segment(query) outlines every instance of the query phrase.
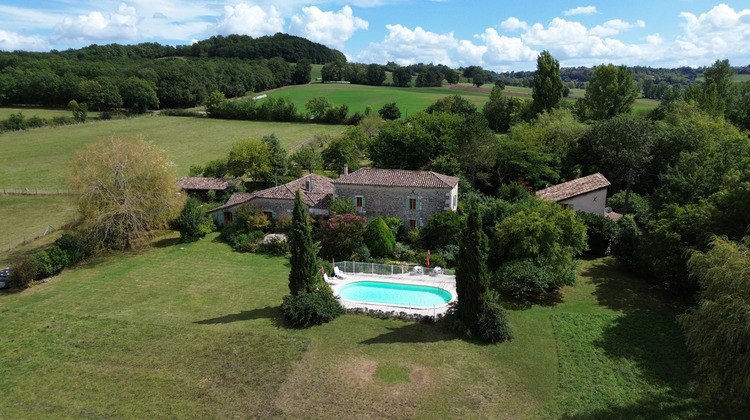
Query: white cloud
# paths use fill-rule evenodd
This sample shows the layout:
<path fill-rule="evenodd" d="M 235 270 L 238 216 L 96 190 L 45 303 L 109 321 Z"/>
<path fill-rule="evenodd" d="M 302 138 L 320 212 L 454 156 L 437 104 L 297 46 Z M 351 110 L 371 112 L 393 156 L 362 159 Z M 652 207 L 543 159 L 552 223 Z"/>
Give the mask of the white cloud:
<path fill-rule="evenodd" d="M 506 31 L 512 32 L 519 30 L 528 30 L 528 25 L 525 21 L 521 21 L 517 18 L 513 17 L 510 17 L 504 21 L 499 26 Z"/>
<path fill-rule="evenodd" d="M 93 11 L 86 15 L 80 15 L 73 18 L 67 17 L 57 24 L 52 39 L 56 41 L 61 41 L 75 43 L 104 42 L 121 42 L 125 40 L 131 41 L 138 39 L 138 16 L 135 9 L 122 2 L 117 11 L 106 15 L 99 11 Z"/>
<path fill-rule="evenodd" d="M 242 34 L 257 37 L 265 35 L 270 35 L 284 31 L 284 19 L 274 6 L 270 6 L 266 11 L 259 6 L 240 3 L 235 6 L 224 6 L 224 12 L 213 29 L 215 33 L 224 35 L 235 34 Z"/>
<path fill-rule="evenodd" d="M 580 6 L 575 8 L 567 10 L 568 11 L 563 12 L 565 16 L 582 15 L 591 15 L 597 13 L 597 8 L 594 6 Z"/>
<path fill-rule="evenodd" d="M 441 34 L 430 32 L 418 27 L 413 30 L 398 24 L 396 25 L 385 25 L 389 32 L 381 43 L 372 43 L 357 56 L 358 60 L 366 62 L 385 63 L 389 61 L 393 61 L 401 65 L 405 65 L 417 63 L 440 63 L 448 65 L 453 65 L 450 56 L 450 51 L 458 46 L 458 42 L 454 37 L 453 33 Z"/>
<path fill-rule="evenodd" d="M 678 38 L 675 42 L 675 53 L 693 57 L 709 56 L 713 58 L 734 58 L 741 61 L 741 64 L 746 64 L 747 58 L 750 54 L 750 9 L 737 11 L 725 4 L 719 4 L 707 12 L 696 16 L 692 13 L 684 12 L 679 15 L 685 19 L 685 35 Z"/>
<path fill-rule="evenodd" d="M 18 33 L 0 30 L 0 50 L 9 51 L 21 50 L 28 51 L 48 51 L 52 49 L 51 45 L 41 37 L 37 35 L 31 36 L 26 36 L 18 34 Z"/>
<path fill-rule="evenodd" d="M 594 27 L 589 30 L 590 35 L 601 37 L 616 35 L 623 31 L 626 31 L 633 28 L 641 28 L 645 27 L 645 21 L 639 20 L 632 24 L 628 22 L 619 19 L 615 19 L 603 23 Z"/>
<path fill-rule="evenodd" d="M 349 6 L 345 6 L 338 12 L 327 11 L 325 12 L 314 6 L 302 8 L 302 15 L 297 14 L 291 18 L 290 29 L 290 33 L 296 35 L 304 37 L 312 41 L 321 43 L 327 46 L 340 49 L 344 47 L 345 42 L 359 29 L 368 29 L 368 22 L 360 18 L 353 16 L 352 10 Z"/>
<path fill-rule="evenodd" d="M 482 62 L 486 65 L 496 66 L 497 65 L 535 60 L 539 53 L 523 43 L 520 38 L 500 36 L 495 29 L 489 28 L 480 37 L 488 48 L 482 58 Z"/>

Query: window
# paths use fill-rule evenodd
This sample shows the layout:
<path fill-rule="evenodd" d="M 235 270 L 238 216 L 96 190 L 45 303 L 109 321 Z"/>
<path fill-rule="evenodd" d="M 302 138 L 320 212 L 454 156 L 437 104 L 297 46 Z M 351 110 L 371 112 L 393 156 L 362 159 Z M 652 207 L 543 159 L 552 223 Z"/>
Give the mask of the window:
<path fill-rule="evenodd" d="M 417 226 L 417 221 L 414 219 L 410 219 L 409 222 L 409 229 L 415 229 Z"/>
<path fill-rule="evenodd" d="M 364 206 L 364 197 L 360 196 L 356 196 L 355 199 L 355 206 L 359 208 L 365 207 Z"/>
<path fill-rule="evenodd" d="M 224 222 L 225 226 L 229 226 L 233 224 L 233 213 L 229 212 L 225 212 L 223 213 L 224 217 Z"/>
<path fill-rule="evenodd" d="M 270 220 L 271 219 L 273 218 L 273 212 L 269 211 L 264 211 L 263 213 L 266 218 Z"/>
<path fill-rule="evenodd" d="M 409 201 L 409 210 L 416 210 L 417 208 L 417 199 L 413 198 L 410 198 Z"/>

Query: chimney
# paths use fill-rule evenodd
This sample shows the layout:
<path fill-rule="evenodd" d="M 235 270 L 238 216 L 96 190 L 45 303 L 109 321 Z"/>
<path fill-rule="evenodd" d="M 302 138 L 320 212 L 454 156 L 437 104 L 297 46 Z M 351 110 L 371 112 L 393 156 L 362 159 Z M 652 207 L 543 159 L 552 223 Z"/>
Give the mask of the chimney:
<path fill-rule="evenodd" d="M 307 184 L 307 188 L 308 192 L 312 192 L 314 187 L 312 177 L 308 176 Z"/>
<path fill-rule="evenodd" d="M 349 172 L 348 164 L 345 164 L 344 167 L 344 176 L 346 176 L 350 173 Z"/>

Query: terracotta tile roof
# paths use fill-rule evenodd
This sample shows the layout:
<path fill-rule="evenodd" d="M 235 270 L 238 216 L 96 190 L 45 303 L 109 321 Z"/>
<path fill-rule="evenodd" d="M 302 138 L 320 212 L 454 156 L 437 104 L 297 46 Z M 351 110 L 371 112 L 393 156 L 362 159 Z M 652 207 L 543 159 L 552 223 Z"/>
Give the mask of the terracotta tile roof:
<path fill-rule="evenodd" d="M 192 177 L 182 177 L 177 182 L 178 188 L 185 190 L 215 190 L 222 191 L 228 188 L 229 184 L 241 182 L 237 179 L 231 178 Z"/>
<path fill-rule="evenodd" d="M 610 186 L 610 182 L 600 173 L 596 173 L 591 175 L 556 185 L 536 191 L 536 196 L 541 199 L 558 202 L 567 199 L 603 188 Z"/>
<path fill-rule="evenodd" d="M 452 188 L 459 182 L 459 178 L 440 174 L 429 171 L 416 171 L 393 169 L 385 169 L 363 168 L 333 181 L 333 184 L 368 185 L 406 187 L 437 188 Z"/>
<path fill-rule="evenodd" d="M 623 217 L 623 215 L 619 213 L 612 211 L 605 211 L 604 216 L 616 222 L 617 221 Z"/>
<path fill-rule="evenodd" d="M 226 204 L 208 211 L 209 214 L 218 211 L 240 204 L 250 201 L 256 198 L 288 200 L 294 201 L 296 190 L 299 189 L 303 203 L 309 207 L 323 209 L 327 209 L 329 200 L 333 193 L 333 186 L 329 178 L 315 174 L 311 174 L 286 184 L 251 193 L 234 193 L 230 198 Z M 312 190 L 309 189 L 309 181 L 312 181 Z"/>

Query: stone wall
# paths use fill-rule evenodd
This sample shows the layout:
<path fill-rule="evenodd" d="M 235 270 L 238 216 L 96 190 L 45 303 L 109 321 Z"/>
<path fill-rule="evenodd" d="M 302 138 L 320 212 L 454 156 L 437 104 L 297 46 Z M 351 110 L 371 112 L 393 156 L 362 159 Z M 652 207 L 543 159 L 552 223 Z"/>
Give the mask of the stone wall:
<path fill-rule="evenodd" d="M 356 197 L 362 197 L 363 206 L 356 208 L 357 214 L 370 219 L 380 216 L 397 216 L 403 219 L 405 226 L 409 227 L 409 220 L 415 220 L 417 227 L 423 227 L 434 214 L 447 210 L 455 210 L 452 197 L 458 195 L 458 187 L 439 189 L 358 185 L 336 184 L 334 188 L 334 197 L 347 200 L 356 204 Z M 417 208 L 412 211 L 409 207 L 409 199 L 416 199 Z"/>

